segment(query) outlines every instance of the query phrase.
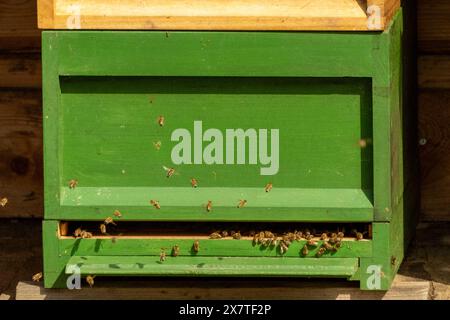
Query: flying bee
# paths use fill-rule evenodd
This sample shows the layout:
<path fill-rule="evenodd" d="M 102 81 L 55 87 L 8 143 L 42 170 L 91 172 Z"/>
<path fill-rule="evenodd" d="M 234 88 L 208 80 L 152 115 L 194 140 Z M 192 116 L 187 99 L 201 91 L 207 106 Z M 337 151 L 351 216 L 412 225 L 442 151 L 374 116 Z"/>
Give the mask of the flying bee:
<path fill-rule="evenodd" d="M 193 244 L 193 247 L 192 248 L 195 253 L 198 253 L 199 252 L 200 244 L 199 246 L 199 241 L 197 240 L 195 240 Z"/>
<path fill-rule="evenodd" d="M 114 221 L 113 218 L 109 217 L 108 217 L 104 220 L 104 224 L 106 225 L 110 224 L 117 225 Z"/>
<path fill-rule="evenodd" d="M 174 245 L 176 246 L 173 246 L 172 251 L 172 255 L 173 257 L 177 257 L 179 254 L 180 249 L 178 245 Z"/>
<path fill-rule="evenodd" d="M 308 240 L 307 243 L 308 246 L 316 246 L 319 244 L 311 238 L 311 239 Z"/>
<path fill-rule="evenodd" d="M 322 233 L 320 237 L 320 239 L 325 241 L 326 239 L 327 241 L 328 237 L 327 233 Z"/>
<path fill-rule="evenodd" d="M 156 200 L 150 200 L 150 204 L 157 209 L 160 209 L 161 207 L 158 201 Z"/>
<path fill-rule="evenodd" d="M 211 212 L 212 210 L 212 201 L 210 200 L 209 199 L 206 205 L 206 208 L 207 212 Z"/>
<path fill-rule="evenodd" d="M 235 232 L 233 235 L 233 239 L 239 240 L 240 238 L 241 240 L 241 234 L 238 230 L 238 232 Z"/>
<path fill-rule="evenodd" d="M 160 257 L 160 262 L 164 262 L 166 259 L 166 254 L 164 248 L 161 248 Z"/>
<path fill-rule="evenodd" d="M 78 184 L 78 181 L 74 179 L 73 179 L 69 181 L 69 187 L 70 189 L 74 189 Z"/>
<path fill-rule="evenodd" d="M 5 207 L 6 206 L 8 202 L 8 198 L 4 197 L 5 198 L 0 199 L 0 205 L 1 207 Z"/>
<path fill-rule="evenodd" d="M 198 187 L 198 183 L 196 179 L 194 178 L 192 178 L 191 181 L 191 185 L 193 188 L 197 188 Z"/>
<path fill-rule="evenodd" d="M 81 237 L 81 234 L 83 230 L 80 228 L 82 227 L 78 228 L 73 232 L 75 233 L 73 233 L 76 238 Z"/>
<path fill-rule="evenodd" d="M 115 217 L 120 218 L 122 217 L 122 215 L 120 211 L 119 210 L 115 210 L 113 214 Z"/>
<path fill-rule="evenodd" d="M 89 285 L 91 289 L 94 285 L 94 280 L 95 276 L 89 275 L 86 277 L 86 281 Z"/>
<path fill-rule="evenodd" d="M 317 258 L 318 256 L 318 258 L 322 256 L 326 251 L 326 249 L 322 247 L 317 251 L 316 256 Z"/>
<path fill-rule="evenodd" d="M 84 230 L 82 230 L 80 235 L 82 239 L 92 238 L 93 234 L 92 236 L 92 233 L 88 232 Z"/>
<path fill-rule="evenodd" d="M 301 253 L 303 256 L 307 256 L 309 253 L 308 246 L 305 244 L 302 249 L 301 252 Z"/>
<path fill-rule="evenodd" d="M 160 150 L 162 145 L 161 141 L 155 141 L 157 142 L 153 142 L 153 144 L 154 148 L 158 151 Z"/>
<path fill-rule="evenodd" d="M 41 272 L 38 273 L 32 276 L 32 281 L 37 282 L 38 282 L 42 279 L 43 275 L 43 273 Z"/>
<path fill-rule="evenodd" d="M 267 185 L 266 183 L 265 190 L 266 193 L 271 191 L 273 187 L 272 183 L 268 183 Z"/>
<path fill-rule="evenodd" d="M 222 238 L 221 234 L 217 232 L 213 232 L 213 233 L 209 235 L 209 239 L 218 239 Z"/>
<path fill-rule="evenodd" d="M 158 122 L 159 126 L 163 127 L 165 123 L 165 117 L 161 115 L 160 115 L 158 119 Z"/>
<path fill-rule="evenodd" d="M 163 168 L 166 172 L 166 177 L 168 178 L 172 177 L 175 173 L 175 169 L 174 168 L 170 168 L 163 166 Z"/>
<path fill-rule="evenodd" d="M 100 224 L 100 230 L 102 234 L 107 234 L 106 225 L 104 224 Z"/>
<path fill-rule="evenodd" d="M 247 203 L 247 200 L 240 200 L 237 207 L 239 208 L 243 208 Z"/>

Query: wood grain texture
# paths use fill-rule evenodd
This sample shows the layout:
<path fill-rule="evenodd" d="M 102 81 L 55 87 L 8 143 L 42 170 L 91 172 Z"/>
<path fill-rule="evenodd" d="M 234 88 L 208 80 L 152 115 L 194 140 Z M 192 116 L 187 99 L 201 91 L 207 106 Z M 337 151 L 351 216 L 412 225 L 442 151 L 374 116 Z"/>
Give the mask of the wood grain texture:
<path fill-rule="evenodd" d="M 217 299 L 234 300 L 238 299 L 251 300 L 281 299 L 292 300 L 308 299 L 313 300 L 367 300 L 371 299 L 384 300 L 429 300 L 430 282 L 424 280 L 412 279 L 407 277 L 397 276 L 391 289 L 387 292 L 378 292 L 362 291 L 352 283 L 329 281 L 325 282 L 302 280 L 265 280 L 257 279 L 257 281 L 243 280 L 207 280 L 186 280 L 182 282 L 175 282 L 171 280 L 151 280 L 140 284 L 135 282 L 119 283 L 115 282 L 113 287 L 99 283 L 99 286 L 91 289 L 72 290 L 60 289 L 44 289 L 41 284 L 29 282 L 19 282 L 16 289 L 16 300 L 52 300 L 56 299 L 65 300 L 95 300 L 99 299 L 118 300 L 157 300 L 180 299 Z"/>
<path fill-rule="evenodd" d="M 423 55 L 419 57 L 418 64 L 418 77 L 419 87 L 423 89 L 450 89 L 450 55 Z"/>
<path fill-rule="evenodd" d="M 446 0 L 418 0 L 417 2 L 418 10 L 417 8 L 418 22 L 418 39 L 419 51 L 422 53 L 450 53 L 450 1 Z"/>
<path fill-rule="evenodd" d="M 419 136 L 421 144 L 420 149 L 421 171 L 421 208 L 423 220 L 446 221 L 450 221 L 450 112 L 450 91 L 447 90 L 443 91 L 432 91 L 422 92 L 419 96 Z"/>
<path fill-rule="evenodd" d="M 4 207 L 0 207 L 0 217 L 41 217 L 43 213 L 42 138 L 41 93 L 37 91 L 0 91 L 0 197 L 8 197 L 8 204 Z"/>
<path fill-rule="evenodd" d="M 317 1 L 301 0 L 284 0 L 275 2 L 268 0 L 237 0 L 233 1 L 219 0 L 199 1 L 181 0 L 129 0 L 125 1 L 87 0 L 76 1 L 68 0 L 41 0 L 39 4 L 39 27 L 43 29 L 117 29 L 172 30 L 176 29 L 191 30 L 368 30 L 367 16 L 366 12 L 367 4 L 372 2 L 381 7 L 381 22 L 380 30 L 384 29 L 395 11 L 399 6 L 400 0 L 382 0 L 370 1 L 354 0 L 350 1 L 328 0 Z"/>
<path fill-rule="evenodd" d="M 15 0 L 0 0 L 0 51 L 14 50 L 35 51 L 35 52 L 39 51 L 40 45 L 40 32 L 37 27 L 36 4 L 36 0 L 23 0 L 19 1 Z"/>
<path fill-rule="evenodd" d="M 18 54 L 0 55 L 0 87 L 9 88 L 33 88 L 40 89 L 42 85 L 41 80 L 41 67 L 40 54 L 32 53 L 33 54 L 23 53 Z"/>

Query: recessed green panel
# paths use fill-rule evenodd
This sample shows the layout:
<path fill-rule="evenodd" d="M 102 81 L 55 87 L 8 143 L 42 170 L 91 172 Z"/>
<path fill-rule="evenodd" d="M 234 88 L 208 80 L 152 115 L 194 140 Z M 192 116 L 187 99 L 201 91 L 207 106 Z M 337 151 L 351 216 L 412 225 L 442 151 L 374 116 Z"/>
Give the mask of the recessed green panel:
<path fill-rule="evenodd" d="M 190 179 L 195 178 L 201 188 L 263 188 L 269 182 L 292 196 L 288 189 L 301 190 L 292 197 L 302 196 L 301 189 L 313 189 L 320 194 L 321 188 L 326 195 L 329 189 L 345 189 L 364 190 L 370 201 L 372 185 L 372 147 L 360 148 L 359 139 L 372 139 L 371 81 L 363 78 L 288 78 L 158 77 L 61 77 L 62 135 L 61 143 L 62 157 L 62 183 L 65 187 L 70 179 L 78 180 L 80 190 L 88 186 L 96 194 L 103 191 L 94 188 L 138 187 L 191 188 Z M 186 163 L 176 164 L 171 151 L 181 140 L 170 139 L 176 129 L 186 129 L 190 137 L 181 156 L 185 156 L 186 149 L 191 155 L 183 158 Z M 256 135 L 245 138 L 244 159 L 238 164 L 238 141 L 227 138 L 227 130 L 250 130 Z M 211 128 L 219 130 L 221 143 L 211 154 L 217 164 L 209 164 L 204 153 L 209 143 L 204 135 Z M 270 148 L 276 141 L 271 135 L 274 129 L 279 131 L 279 153 Z M 261 158 L 261 142 L 268 147 L 266 155 L 273 157 L 268 161 Z M 132 204 L 129 197 L 121 204 L 131 206 L 150 199 L 143 197 Z M 233 160 L 227 156 L 227 147 L 233 141 Z M 167 168 L 175 168 L 175 174 L 167 179 Z M 312 203 L 306 196 L 305 205 L 309 201 L 308 207 L 324 205 Z M 164 125 L 160 126 L 157 119 L 164 116 Z M 264 173 L 262 168 L 271 168 L 271 172 Z M 201 131 L 196 131 L 195 126 L 201 124 Z M 71 198 L 84 204 L 82 198 Z M 267 138 L 260 132 L 267 129 Z M 278 206 L 275 196 L 272 205 Z M 343 191 L 342 199 L 348 199 Z"/>

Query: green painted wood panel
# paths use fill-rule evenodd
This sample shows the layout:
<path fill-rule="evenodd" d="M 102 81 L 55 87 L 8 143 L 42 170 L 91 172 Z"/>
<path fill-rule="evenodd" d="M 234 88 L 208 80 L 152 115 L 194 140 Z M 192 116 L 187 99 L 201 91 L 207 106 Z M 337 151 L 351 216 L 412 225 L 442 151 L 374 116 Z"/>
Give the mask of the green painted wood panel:
<path fill-rule="evenodd" d="M 193 257 L 167 257 L 165 262 L 159 262 L 159 257 L 107 256 L 100 257 L 94 256 L 75 256 L 70 259 L 66 267 L 66 272 L 71 273 L 74 267 L 79 267 L 82 275 L 92 274 L 97 275 L 144 275 L 173 276 L 288 276 L 305 276 L 348 277 L 354 274 L 358 267 L 358 259 L 354 258 L 340 259 L 320 259 L 256 258 L 232 257 L 207 257 L 200 259 Z M 282 264 L 279 260 L 284 259 Z"/>
<path fill-rule="evenodd" d="M 170 255 L 173 246 L 177 245 L 180 249 L 179 256 L 222 256 L 287 257 L 303 259 L 306 258 L 299 252 L 307 242 L 305 241 L 293 242 L 286 253 L 282 255 L 277 248 L 273 247 L 254 246 L 251 240 L 233 240 L 221 239 L 217 240 L 207 239 L 199 239 L 199 242 L 201 250 L 197 253 L 192 252 L 192 247 L 195 239 L 137 239 L 117 238 L 114 242 L 110 239 L 62 239 L 59 241 L 60 249 L 59 251 L 62 256 L 106 256 L 127 255 L 136 256 L 159 255 L 163 247 L 167 255 Z M 362 241 L 342 241 L 342 247 L 336 252 L 328 252 L 322 256 L 325 258 L 339 258 L 368 257 L 372 256 L 372 242 L 368 240 Z M 305 257 L 314 257 L 322 244 L 320 240 L 317 247 L 309 247 L 309 254 Z"/>

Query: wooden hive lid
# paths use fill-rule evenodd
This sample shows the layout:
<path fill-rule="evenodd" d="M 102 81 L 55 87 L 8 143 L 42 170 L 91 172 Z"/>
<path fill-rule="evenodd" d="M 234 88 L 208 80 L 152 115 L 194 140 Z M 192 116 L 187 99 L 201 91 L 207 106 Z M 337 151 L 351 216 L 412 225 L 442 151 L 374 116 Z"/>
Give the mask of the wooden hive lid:
<path fill-rule="evenodd" d="M 361 31 L 384 30 L 395 12 L 400 7 L 400 0 L 270 0 L 38 0 L 38 24 L 40 29 L 89 29 L 142 30 L 320 30 Z"/>

